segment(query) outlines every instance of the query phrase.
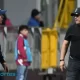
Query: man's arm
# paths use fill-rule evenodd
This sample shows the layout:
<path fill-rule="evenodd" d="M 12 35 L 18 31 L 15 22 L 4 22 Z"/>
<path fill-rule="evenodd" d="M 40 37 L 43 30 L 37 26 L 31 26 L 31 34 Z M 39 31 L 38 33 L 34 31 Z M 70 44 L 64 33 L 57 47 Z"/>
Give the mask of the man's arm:
<path fill-rule="evenodd" d="M 40 21 L 40 27 L 44 27 L 44 25 L 43 21 Z"/>
<path fill-rule="evenodd" d="M 65 61 L 64 63 L 65 56 L 67 52 L 68 48 L 70 42 L 66 40 L 64 40 L 62 46 L 60 59 L 60 67 L 61 71 L 63 71 L 65 67 Z"/>
<path fill-rule="evenodd" d="M 64 60 L 66 54 L 68 49 L 69 43 L 69 41 L 65 40 L 64 40 L 62 45 L 61 52 L 60 60 L 64 59 L 62 60 Z"/>
<path fill-rule="evenodd" d="M 60 63 L 60 67 L 61 71 L 63 71 L 65 66 L 65 62 L 64 61 L 68 48 L 69 44 L 71 40 L 71 36 L 73 28 L 73 25 L 71 25 L 68 29 L 65 36 L 62 46 L 61 50 Z"/>

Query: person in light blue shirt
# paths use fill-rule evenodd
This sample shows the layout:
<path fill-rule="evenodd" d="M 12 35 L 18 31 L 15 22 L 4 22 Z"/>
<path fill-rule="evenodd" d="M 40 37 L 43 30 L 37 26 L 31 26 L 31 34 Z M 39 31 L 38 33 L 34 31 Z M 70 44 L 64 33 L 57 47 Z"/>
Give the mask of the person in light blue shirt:
<path fill-rule="evenodd" d="M 43 27 L 44 25 L 43 21 L 41 21 L 40 15 L 41 11 L 40 13 L 37 9 L 33 9 L 31 13 L 31 16 L 29 20 L 27 25 L 31 27 Z"/>

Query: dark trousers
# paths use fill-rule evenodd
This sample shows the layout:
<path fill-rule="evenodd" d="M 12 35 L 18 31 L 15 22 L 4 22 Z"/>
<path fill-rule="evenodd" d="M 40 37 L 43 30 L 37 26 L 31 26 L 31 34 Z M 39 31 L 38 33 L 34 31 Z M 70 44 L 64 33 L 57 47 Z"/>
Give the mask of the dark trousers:
<path fill-rule="evenodd" d="M 77 60 L 73 58 L 70 56 L 68 64 L 67 72 L 66 76 L 66 80 L 80 80 L 80 60 Z"/>
<path fill-rule="evenodd" d="M 2 76 L 0 75 L 0 80 L 4 80 L 4 76 Z M 1 75 L 2 71 L 0 71 L 0 73 Z"/>
<path fill-rule="evenodd" d="M 4 80 L 4 77 L 0 76 L 0 80 Z"/>

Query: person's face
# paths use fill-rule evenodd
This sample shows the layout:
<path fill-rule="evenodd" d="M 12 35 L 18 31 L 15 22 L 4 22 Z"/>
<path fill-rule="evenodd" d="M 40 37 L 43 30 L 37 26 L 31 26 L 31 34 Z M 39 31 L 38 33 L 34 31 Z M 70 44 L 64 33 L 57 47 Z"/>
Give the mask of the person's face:
<path fill-rule="evenodd" d="M 35 19 L 40 20 L 40 15 L 39 13 L 36 17 L 35 15 Z"/>
<path fill-rule="evenodd" d="M 25 35 L 23 36 L 28 36 L 28 30 L 24 29 L 21 31 L 21 34 Z"/>
<path fill-rule="evenodd" d="M 2 14 L 1 16 L 0 14 L 0 24 L 2 24 L 3 18 Z"/>
<path fill-rule="evenodd" d="M 76 24 L 80 24 L 80 15 L 75 15 L 74 18 L 75 16 L 75 20 Z"/>

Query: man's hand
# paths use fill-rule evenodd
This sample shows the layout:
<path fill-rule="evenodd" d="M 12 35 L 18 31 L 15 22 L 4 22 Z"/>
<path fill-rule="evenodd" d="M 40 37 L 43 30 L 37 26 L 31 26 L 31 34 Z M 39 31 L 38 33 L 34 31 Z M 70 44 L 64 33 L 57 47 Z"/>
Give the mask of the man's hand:
<path fill-rule="evenodd" d="M 44 27 L 44 25 L 43 21 L 40 21 L 40 27 Z"/>
<path fill-rule="evenodd" d="M 2 63 L 2 67 L 3 66 L 5 72 L 8 72 L 9 71 L 6 63 Z"/>
<path fill-rule="evenodd" d="M 62 72 L 64 71 L 65 67 L 65 62 L 64 61 L 60 61 L 60 68 Z"/>

